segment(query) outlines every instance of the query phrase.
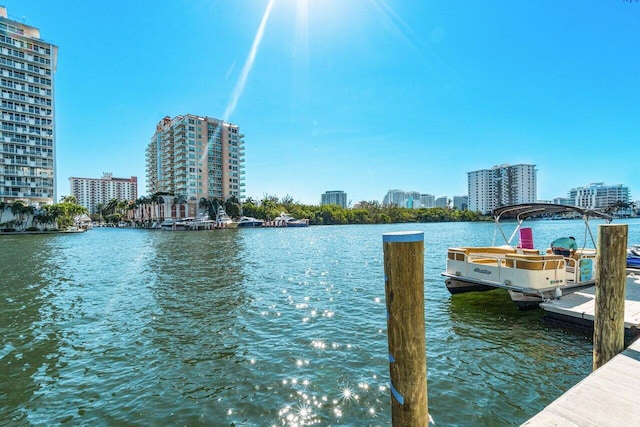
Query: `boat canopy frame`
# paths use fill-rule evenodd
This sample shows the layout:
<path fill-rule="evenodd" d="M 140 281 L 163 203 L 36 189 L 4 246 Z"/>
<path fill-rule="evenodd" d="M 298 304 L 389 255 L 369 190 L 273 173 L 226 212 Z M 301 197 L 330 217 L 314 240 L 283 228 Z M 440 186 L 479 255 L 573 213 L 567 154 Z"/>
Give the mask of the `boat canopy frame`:
<path fill-rule="evenodd" d="M 497 228 L 505 241 L 506 245 L 513 246 L 512 242 L 526 219 L 531 217 L 543 215 L 571 214 L 578 215 L 582 218 L 585 224 L 586 233 L 588 233 L 595 248 L 596 242 L 589 226 L 589 218 L 596 218 L 603 219 L 609 224 L 612 220 L 612 216 L 604 212 L 573 206 L 560 204 L 540 203 L 528 203 L 504 206 L 494 209 L 492 214 Z M 515 218 L 517 221 L 517 225 L 510 237 L 507 237 L 500 223 L 501 219 L 507 219 Z"/>

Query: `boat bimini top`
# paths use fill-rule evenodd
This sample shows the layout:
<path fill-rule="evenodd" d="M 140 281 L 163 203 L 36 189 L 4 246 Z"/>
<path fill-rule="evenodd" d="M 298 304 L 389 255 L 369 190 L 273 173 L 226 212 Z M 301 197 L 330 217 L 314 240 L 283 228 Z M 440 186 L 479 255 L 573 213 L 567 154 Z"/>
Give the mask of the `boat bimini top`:
<path fill-rule="evenodd" d="M 611 215 L 600 211 L 592 210 L 574 206 L 557 204 L 539 203 L 529 203 L 527 204 L 519 204 L 499 207 L 493 210 L 493 217 L 497 228 L 500 232 L 506 244 L 512 246 L 512 242 L 521 227 L 524 220 L 531 217 L 540 217 L 561 215 L 565 216 L 570 215 L 574 217 L 580 216 L 585 223 L 585 234 L 588 233 L 595 248 L 597 246 L 588 222 L 590 218 L 595 218 L 604 219 L 609 224 L 612 219 Z M 517 226 L 508 239 L 500 223 L 502 219 L 517 219 Z"/>

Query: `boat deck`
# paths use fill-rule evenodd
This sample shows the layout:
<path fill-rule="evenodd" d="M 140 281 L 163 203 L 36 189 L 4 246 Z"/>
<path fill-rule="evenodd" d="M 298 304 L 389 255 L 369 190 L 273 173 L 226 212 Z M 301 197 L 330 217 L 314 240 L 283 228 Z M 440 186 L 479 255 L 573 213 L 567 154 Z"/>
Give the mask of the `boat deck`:
<path fill-rule="evenodd" d="M 522 425 L 527 427 L 544 426 L 573 426 L 590 427 L 613 426 L 638 426 L 640 422 L 640 406 L 637 399 L 640 394 L 640 340 L 636 340 L 630 346 L 569 390 L 549 405 L 541 412 Z"/>
<path fill-rule="evenodd" d="M 574 292 L 557 299 L 552 300 L 541 303 L 540 306 L 546 313 L 549 317 L 583 326 L 587 326 L 592 328 L 595 316 L 595 286 L 591 286 Z M 637 270 L 637 274 L 629 270 L 626 284 L 625 309 L 624 322 L 627 336 L 635 336 L 640 334 L 640 270 Z"/>

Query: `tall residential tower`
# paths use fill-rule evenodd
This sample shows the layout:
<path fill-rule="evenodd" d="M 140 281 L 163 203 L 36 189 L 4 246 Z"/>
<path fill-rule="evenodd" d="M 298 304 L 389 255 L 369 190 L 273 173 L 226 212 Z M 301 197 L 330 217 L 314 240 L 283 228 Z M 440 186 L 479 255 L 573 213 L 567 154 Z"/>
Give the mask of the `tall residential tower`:
<path fill-rule="evenodd" d="M 535 165 L 522 164 L 514 165 L 505 164 L 482 170 L 468 172 L 468 184 L 469 210 L 489 214 L 497 207 L 515 204 L 536 202 L 537 182 Z"/>
<path fill-rule="evenodd" d="M 39 29 L 8 19 L 6 8 L 0 5 L 0 83 L 1 95 L 0 118 L 1 137 L 0 154 L 0 201 L 10 201 L 21 199 L 30 204 L 38 205 L 54 203 L 56 197 L 54 109 L 54 87 L 53 76 L 56 70 L 57 46 L 41 39 Z"/>
<path fill-rule="evenodd" d="M 226 200 L 234 196 L 240 201 L 244 196 L 244 136 L 240 132 L 239 127 L 211 117 L 204 117 L 187 114 L 174 117 L 165 117 L 157 124 L 155 133 L 146 149 L 146 163 L 147 191 L 151 194 L 160 192 L 167 193 L 187 204 L 187 216 L 196 216 L 200 198 Z"/>
<path fill-rule="evenodd" d="M 347 208 L 347 195 L 344 191 L 334 190 L 332 191 L 327 191 L 321 195 L 321 205 L 337 205 L 343 208 Z"/>
<path fill-rule="evenodd" d="M 129 178 L 114 178 L 111 173 L 103 173 L 103 178 L 85 178 L 73 177 L 69 178 L 70 184 L 70 194 L 75 197 L 80 205 L 88 209 L 89 213 L 96 213 L 98 205 L 106 205 L 112 200 L 134 202 L 137 198 L 137 177 L 133 176 Z"/>

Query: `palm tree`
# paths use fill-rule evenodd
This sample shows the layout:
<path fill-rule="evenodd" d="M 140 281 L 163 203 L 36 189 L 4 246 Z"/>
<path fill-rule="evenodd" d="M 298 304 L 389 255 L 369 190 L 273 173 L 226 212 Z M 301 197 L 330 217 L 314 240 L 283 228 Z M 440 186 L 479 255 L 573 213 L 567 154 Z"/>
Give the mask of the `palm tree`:
<path fill-rule="evenodd" d="M 26 229 L 27 222 L 28 224 L 29 217 L 33 217 L 35 215 L 36 211 L 35 207 L 31 205 L 29 205 L 23 208 L 22 213 L 25 217 L 23 225 Z"/>
<path fill-rule="evenodd" d="M 111 199 L 105 206 L 105 211 L 112 215 L 113 213 L 114 215 L 117 211 L 119 201 L 115 198 Z"/>
<path fill-rule="evenodd" d="M 24 224 L 23 218 L 24 214 L 24 210 L 26 206 L 25 202 L 21 200 L 15 200 L 12 204 L 10 209 L 14 217 L 14 222 L 16 229 L 21 226 Z"/>
<path fill-rule="evenodd" d="M 102 222 L 103 220 L 103 214 L 105 209 L 105 205 L 103 203 L 99 203 L 97 204 L 96 205 L 96 211 L 99 215 L 99 221 Z"/>
<path fill-rule="evenodd" d="M 154 207 L 153 213 L 154 213 L 155 218 L 152 219 L 157 220 L 158 220 L 160 216 L 160 204 L 164 204 L 165 200 L 163 196 L 169 196 L 170 194 L 166 192 L 156 192 L 150 197 L 151 203 Z"/>
<path fill-rule="evenodd" d="M 225 210 L 230 217 L 238 217 L 240 214 L 241 208 L 240 210 L 240 205 L 239 201 L 235 195 L 232 195 L 232 196 L 228 198 L 224 205 Z"/>
<path fill-rule="evenodd" d="M 199 201 L 198 207 L 206 211 L 210 219 L 215 218 L 215 210 L 214 206 L 213 201 L 212 199 L 208 199 L 204 197 L 201 197 Z"/>
<path fill-rule="evenodd" d="M 72 196 L 62 196 L 60 202 L 63 203 L 72 203 L 77 204 L 78 202 L 76 197 L 71 195 Z"/>
<path fill-rule="evenodd" d="M 10 208 L 11 204 L 7 202 L 1 201 L 0 202 L 0 224 L 2 223 L 1 219 L 4 212 L 7 208 Z"/>

